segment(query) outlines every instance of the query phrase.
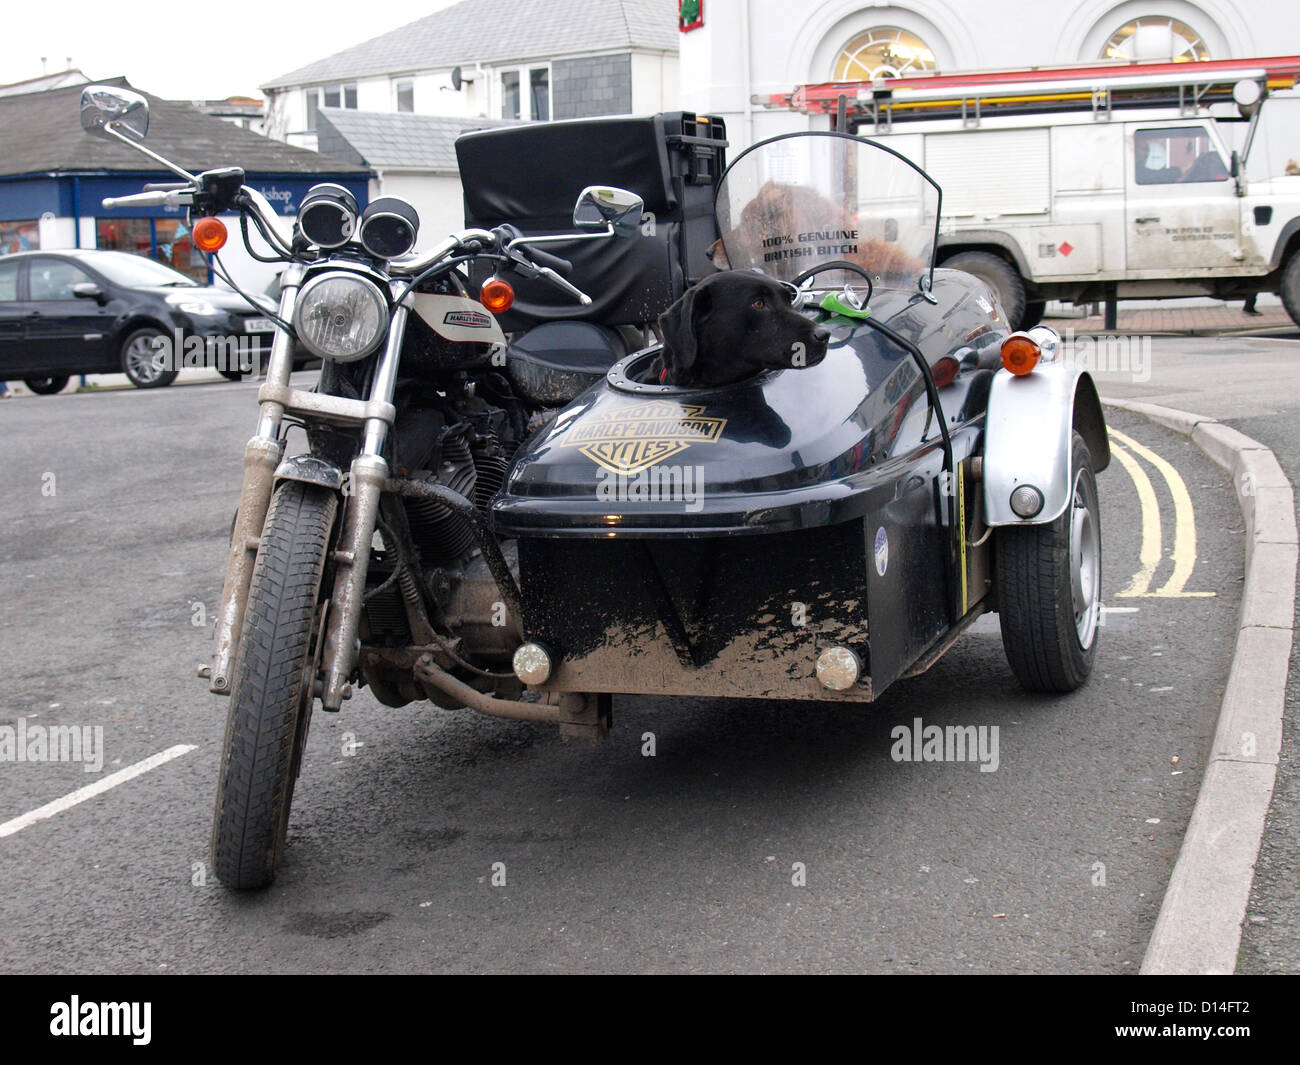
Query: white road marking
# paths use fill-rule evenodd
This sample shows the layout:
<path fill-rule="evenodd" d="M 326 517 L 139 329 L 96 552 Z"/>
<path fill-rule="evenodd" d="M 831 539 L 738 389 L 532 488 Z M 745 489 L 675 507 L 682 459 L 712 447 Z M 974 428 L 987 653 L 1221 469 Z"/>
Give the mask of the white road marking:
<path fill-rule="evenodd" d="M 14 834 L 41 820 L 49 818 L 196 749 L 198 745 L 176 745 L 40 807 L 0 825 L 0 838 Z"/>

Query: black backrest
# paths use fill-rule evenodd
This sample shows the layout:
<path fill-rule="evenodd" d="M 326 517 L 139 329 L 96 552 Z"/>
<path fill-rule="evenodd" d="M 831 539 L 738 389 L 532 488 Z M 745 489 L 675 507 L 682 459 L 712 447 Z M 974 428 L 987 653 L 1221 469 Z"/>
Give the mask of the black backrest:
<path fill-rule="evenodd" d="M 646 213 L 638 236 L 551 245 L 545 250 L 574 262 L 570 280 L 594 299 L 585 309 L 549 283 L 511 278 L 517 293 L 513 310 L 500 318 L 506 331 L 517 331 L 544 320 L 579 319 L 614 325 L 651 322 L 687 288 L 711 269 L 705 253 L 717 234 L 712 214 L 714 189 L 725 163 L 725 128 L 720 119 L 673 112 L 648 116 L 624 116 L 511 126 L 465 133 L 456 142 L 468 226 L 486 228 L 509 222 L 530 234 L 572 231 L 572 209 L 579 193 L 587 185 L 606 184 L 629 189 L 644 198 Z"/>

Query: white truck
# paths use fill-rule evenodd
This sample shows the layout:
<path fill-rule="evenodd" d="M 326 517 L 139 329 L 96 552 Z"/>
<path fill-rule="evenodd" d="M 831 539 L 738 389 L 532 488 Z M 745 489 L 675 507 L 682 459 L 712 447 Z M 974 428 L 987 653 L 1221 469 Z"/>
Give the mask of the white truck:
<path fill-rule="evenodd" d="M 1246 180 L 1246 162 L 1269 92 L 1293 87 L 1300 70 L 1300 56 L 1264 60 L 916 77 L 852 85 L 806 86 L 778 99 L 796 110 L 836 114 L 831 125 L 882 141 L 923 167 L 942 185 L 944 222 L 938 255 L 941 265 L 974 273 L 992 286 L 1012 324 L 1024 329 L 1040 320 L 1047 300 L 1107 303 L 1112 325 L 1115 300 L 1199 296 L 1238 300 L 1258 291 L 1279 293 L 1290 317 L 1300 325 L 1300 171 L 1264 180 Z M 1241 150 L 1232 150 L 1226 123 L 1242 123 Z"/>

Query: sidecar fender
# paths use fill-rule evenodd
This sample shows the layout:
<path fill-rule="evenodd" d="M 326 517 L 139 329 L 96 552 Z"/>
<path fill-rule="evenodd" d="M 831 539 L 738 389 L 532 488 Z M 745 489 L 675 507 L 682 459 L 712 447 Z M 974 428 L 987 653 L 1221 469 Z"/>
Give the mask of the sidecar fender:
<path fill-rule="evenodd" d="M 989 394 L 983 455 L 984 515 L 987 526 L 1048 524 L 1058 518 L 1068 504 L 1074 471 L 1071 467 L 1072 433 L 1077 430 L 1088 444 L 1096 472 L 1109 465 L 1110 453 L 1105 421 L 1095 384 L 1090 374 L 1067 362 L 1041 363 L 1030 373 L 1019 377 L 1002 368 L 995 376 Z M 1022 518 L 1011 507 L 1011 494 L 1025 484 L 1037 488 L 1044 498 L 1042 508 L 1031 518 Z"/>
<path fill-rule="evenodd" d="M 275 471 L 274 480 L 276 484 L 285 481 L 298 481 L 322 486 L 333 491 L 341 491 L 344 481 L 344 474 L 338 466 L 328 460 L 306 453 L 288 457 L 281 462 Z"/>

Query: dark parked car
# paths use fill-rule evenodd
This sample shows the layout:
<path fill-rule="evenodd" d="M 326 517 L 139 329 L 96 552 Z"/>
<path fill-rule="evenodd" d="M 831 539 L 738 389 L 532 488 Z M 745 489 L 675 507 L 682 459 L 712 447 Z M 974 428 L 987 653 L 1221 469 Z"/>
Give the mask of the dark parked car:
<path fill-rule="evenodd" d="M 274 302 L 261 296 L 266 311 L 258 313 L 237 293 L 200 284 L 171 268 L 139 255 L 107 250 L 67 250 L 18 253 L 0 258 L 0 380 L 22 379 L 36 393 L 60 392 L 72 374 L 123 372 L 140 389 L 170 385 L 180 369 L 208 365 L 234 381 L 254 366 L 259 355 L 268 350 L 275 325 L 267 313 L 275 310 Z"/>

